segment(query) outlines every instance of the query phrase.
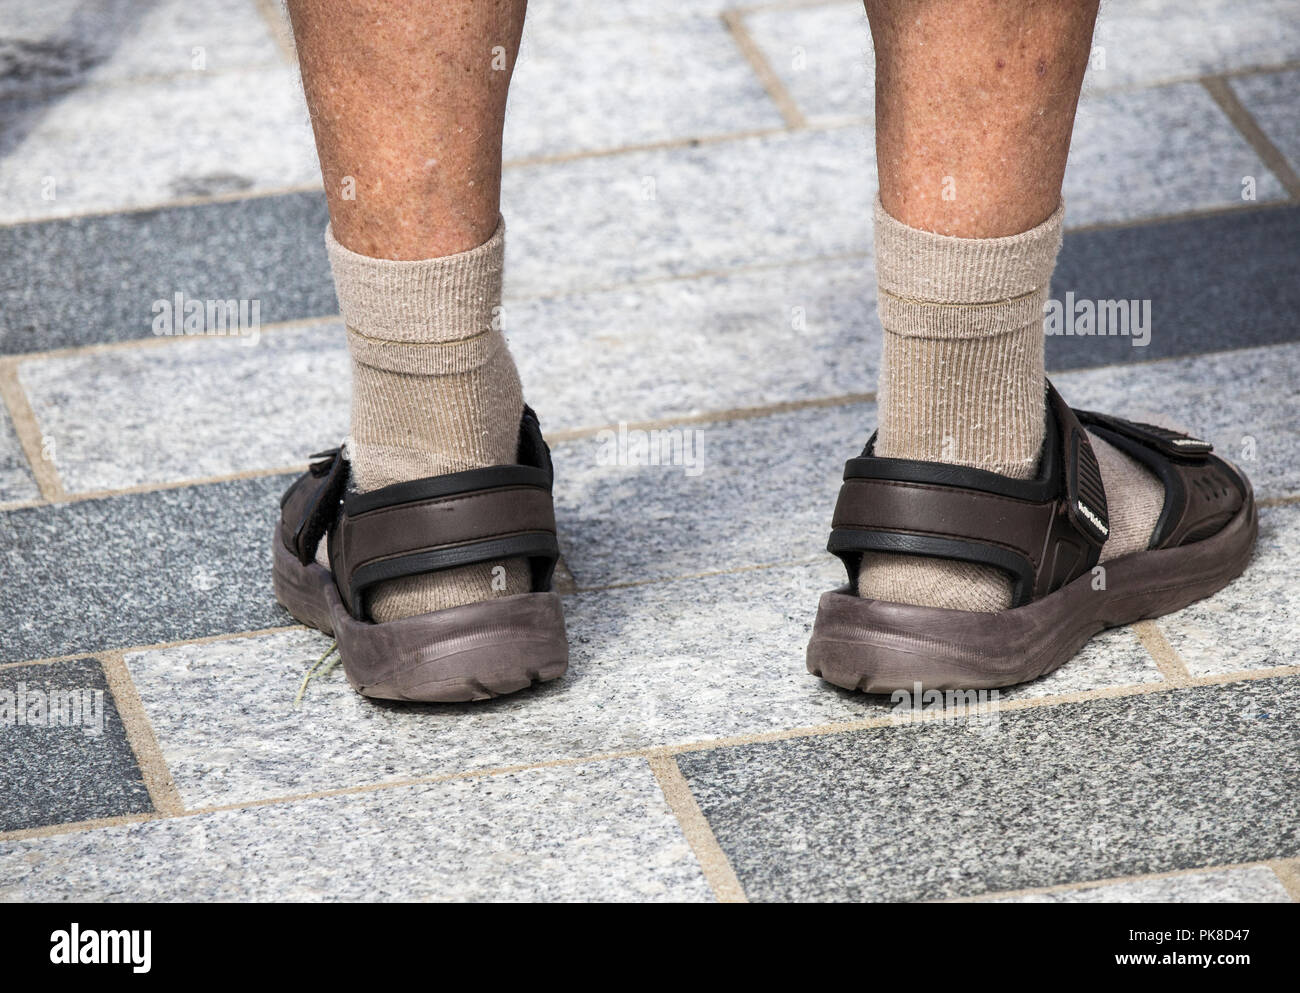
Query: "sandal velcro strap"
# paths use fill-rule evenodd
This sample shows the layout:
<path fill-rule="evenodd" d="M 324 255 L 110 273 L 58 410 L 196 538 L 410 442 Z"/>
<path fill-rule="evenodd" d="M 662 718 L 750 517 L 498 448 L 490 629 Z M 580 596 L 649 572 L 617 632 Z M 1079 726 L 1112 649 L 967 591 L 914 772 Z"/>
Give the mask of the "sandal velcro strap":
<path fill-rule="evenodd" d="M 1195 438 L 1183 432 L 1144 423 L 1131 421 L 1111 415 L 1082 410 L 1077 412 L 1081 421 L 1088 425 L 1101 427 L 1147 446 L 1169 457 L 1197 461 L 1201 461 L 1213 451 L 1213 446 L 1210 442 Z"/>
<path fill-rule="evenodd" d="M 1109 529 L 1106 501 L 1099 468 L 1085 430 L 1049 382 L 1044 446 L 1036 477 L 1021 481 L 987 471 L 948 464 L 874 456 L 874 434 L 861 456 L 847 462 L 827 549 L 843 559 L 854 589 L 863 552 L 886 552 L 961 560 L 996 568 L 1008 574 L 1012 582 L 1012 606 L 1019 606 L 1063 586 L 1095 566 Z"/>
<path fill-rule="evenodd" d="M 285 545 L 297 558 L 301 564 L 306 565 L 313 561 L 320 540 L 332 525 L 337 517 L 348 477 L 348 465 L 339 448 L 335 448 L 310 456 L 313 460 L 309 470 L 288 489 L 281 500 L 281 536 Z"/>

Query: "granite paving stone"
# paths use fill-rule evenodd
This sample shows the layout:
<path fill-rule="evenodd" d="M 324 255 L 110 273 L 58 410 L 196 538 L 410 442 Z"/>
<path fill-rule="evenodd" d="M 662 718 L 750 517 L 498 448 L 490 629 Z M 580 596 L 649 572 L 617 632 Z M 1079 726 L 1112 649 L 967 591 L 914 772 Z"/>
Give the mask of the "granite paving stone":
<path fill-rule="evenodd" d="M 1199 83 L 1187 83 L 1129 91 L 1088 93 L 1079 103 L 1063 190 L 1071 225 L 1111 222 L 1241 205 L 1243 201 L 1243 177 L 1254 177 L 1256 202 L 1285 201 L 1286 191 Z"/>
<path fill-rule="evenodd" d="M 20 365 L 20 378 L 44 435 L 54 442 L 55 464 L 66 492 L 74 493 L 204 478 L 247 470 L 281 468 L 307 463 L 309 454 L 337 445 L 347 433 L 350 373 L 343 325 L 336 321 L 239 337 L 195 337 L 142 347 L 32 361 Z"/>
<path fill-rule="evenodd" d="M 21 94 L 50 94 L 50 100 L 66 89 L 148 77 L 173 77 L 283 64 L 283 58 L 253 0 L 100 0 L 92 5 L 73 0 L 44 0 L 39 4 L 6 3 L 0 10 L 0 30 L 8 69 L 0 80 L 0 98 Z"/>
<path fill-rule="evenodd" d="M 712 892 L 644 760 L 626 760 L 486 778 L 406 787 L 183 817 L 21 841 L 0 841 L 0 901 L 306 901 L 708 901 Z"/>
<path fill-rule="evenodd" d="M 637 145 L 781 127 L 781 115 L 721 21 L 716 16 L 642 22 L 633 30 L 626 25 L 592 26 L 563 30 L 533 29 L 526 19 L 523 42 L 512 82 L 505 129 L 504 156 L 509 160 L 610 150 Z"/>
<path fill-rule="evenodd" d="M 892 715 L 896 701 L 837 690 L 805 672 L 804 651 L 820 593 L 839 584 L 838 565 L 823 562 L 566 596 L 566 621 L 572 653 L 570 672 L 559 681 L 485 704 L 446 706 L 390 705 L 358 697 L 338 672 L 310 684 L 299 710 L 292 705 L 304 673 L 329 649 L 330 639 L 312 631 L 298 630 L 128 654 L 127 663 L 180 793 L 189 806 L 224 804 L 307 791 L 693 742 Z M 1159 681 L 1159 673 L 1131 630 L 1104 634 L 1054 675 L 998 696 L 1010 700 Z"/>
<path fill-rule="evenodd" d="M 1231 79 L 1229 85 L 1268 137 L 1286 157 L 1293 170 L 1300 171 L 1300 106 L 1293 97 L 1300 87 L 1300 68 L 1284 72 L 1244 76 Z M 1291 18 L 1293 27 L 1297 19 Z"/>
<path fill-rule="evenodd" d="M 1069 303 L 1125 301 L 1128 314 L 1140 318 L 1145 333 L 1138 334 L 1130 323 L 1127 334 L 1090 335 L 1050 334 L 1047 339 L 1047 366 L 1053 370 L 1123 364 L 1295 340 L 1300 333 L 1300 255 L 1292 247 L 1300 243 L 1300 208 L 1291 206 L 1116 228 L 1072 232 L 1066 236 L 1052 280 L 1052 297 L 1064 310 Z"/>
<path fill-rule="evenodd" d="M 276 476 L 13 510 L 0 514 L 0 591 L 1 662 L 20 661 L 251 630 L 293 623 L 275 602 L 270 582 L 272 532 L 280 495 L 292 477 Z"/>
<path fill-rule="evenodd" d="M 7 223 L 150 206 L 192 196 L 277 190 L 320 183 L 320 171 L 296 68 L 283 65 L 231 72 L 194 73 L 180 78 L 74 90 L 45 105 L 22 100 L 0 104 L 0 128 L 6 136 L 0 147 L 0 222 Z"/>
<path fill-rule="evenodd" d="M 881 338 L 874 311 L 874 282 L 868 260 L 849 259 L 654 283 L 606 291 L 514 300 L 506 307 L 506 327 L 532 403 L 539 409 L 548 432 L 842 396 L 874 388 Z M 212 337 L 164 341 L 154 348 L 32 359 L 20 365 L 21 379 L 44 433 L 56 441 L 55 456 L 64 486 L 72 493 L 291 465 L 346 431 L 348 366 L 340 323 L 323 321 L 232 339 Z M 1288 208 L 1227 217 L 1070 234 L 1066 240 L 1052 295 L 1058 300 L 1151 300 L 1150 334 L 1102 336 L 1056 335 L 1048 337 L 1048 366 L 1054 370 L 1135 363 L 1291 338 L 1300 333 L 1300 271 L 1287 237 L 1300 237 L 1300 209 Z M 1180 365 L 1174 377 L 1154 373 L 1174 406 L 1186 395 L 1219 416 L 1220 375 L 1236 379 L 1242 358 L 1193 362 L 1191 375 L 1205 386 L 1188 394 L 1188 372 Z M 1276 358 L 1251 364 L 1249 374 L 1278 391 L 1277 430 L 1253 431 L 1258 443 L 1288 435 L 1286 412 L 1295 397 L 1287 378 L 1269 370 Z M 1200 429 L 1223 429 L 1213 418 L 1200 418 Z M 1133 375 L 1123 375 L 1123 395 L 1135 389 Z M 1295 356 L 1288 350 L 1282 367 L 1294 371 Z M 1268 464 L 1281 471 L 1288 463 L 1274 456 Z"/>
<path fill-rule="evenodd" d="M 158 210 L 0 227 L 0 253 L 11 263 L 0 271 L 0 353 L 26 352 L 152 336 L 153 303 L 181 292 L 189 299 L 257 300 L 262 324 L 329 315 L 338 312 L 321 237 L 327 218 L 322 195 L 304 193 Z M 651 266 L 632 244 L 652 231 L 610 216 L 600 229 L 629 239 L 624 277 L 643 284 L 585 294 L 568 284 L 617 282 L 606 270 L 611 260 L 589 259 L 590 279 L 575 275 L 561 283 L 548 261 L 560 246 L 567 251 L 579 242 L 565 229 L 517 245 L 516 227 L 532 200 L 520 191 L 521 210 L 511 209 L 507 295 L 516 307 L 528 300 L 559 298 L 509 316 L 509 330 L 531 347 L 544 350 L 547 338 L 566 334 L 602 344 L 541 363 L 620 358 L 609 336 L 655 337 L 653 350 L 636 356 L 638 369 L 680 360 L 703 334 L 742 349 L 743 334 L 765 329 L 764 354 L 776 345 L 776 330 L 796 330 L 789 307 L 804 306 L 805 328 L 785 343 L 834 333 L 846 349 L 875 332 L 869 232 L 802 249 L 807 257 L 853 253 L 843 261 L 799 262 L 800 249 L 784 252 L 797 260 L 685 282 L 656 282 L 667 264 L 697 275 L 718 264 L 717 248 L 747 238 L 724 216 L 713 233 L 676 248 L 677 261 Z M 1288 248 L 1300 234 L 1300 207 L 1279 208 L 1067 235 L 1053 287 L 1057 298 L 1152 300 L 1153 335 L 1147 347 L 1132 347 L 1133 337 L 1052 337 L 1048 343 L 1051 368 L 1105 364 L 1290 340 L 1300 331 L 1291 316 L 1300 305 L 1300 262 Z M 776 204 L 756 225 L 778 224 L 786 209 Z M 837 385 L 849 375 L 834 364 L 823 371 Z M 722 262 L 748 267 L 739 248 Z M 580 166 L 571 163 L 534 168 L 557 172 Z M 529 321 L 546 323 L 529 342 Z M 584 204 L 580 187 L 561 194 Z M 780 296 L 783 312 L 775 316 L 769 302 Z M 714 388 L 738 390 L 743 382 L 718 383 Z M 551 321 L 575 325 L 570 332 Z"/>
<path fill-rule="evenodd" d="M 993 730 L 977 734 L 965 719 L 684 753 L 676 760 L 751 900 L 909 900 L 943 898 L 1292 856 L 1300 850 L 1300 816 L 1293 799 L 1300 777 L 1300 755 L 1294 747 L 1300 707 L 1300 679 L 1288 678 L 1209 686 L 1002 713 Z"/>
<path fill-rule="evenodd" d="M 1275 873 L 1265 866 L 1248 867 L 1125 881 L 1098 886 L 1075 888 L 989 900 L 995 903 L 1291 903 L 1291 898 Z"/>
<path fill-rule="evenodd" d="M 1300 545 L 1300 503 L 1261 509 L 1259 536 L 1255 554 L 1245 573 L 1219 594 L 1159 619 L 1157 623 L 1193 675 L 1202 676 L 1273 667 L 1300 665 L 1300 613 L 1295 580 L 1295 554 Z"/>
<path fill-rule="evenodd" d="M 32 474 L 25 455 L 14 431 L 13 424 L 6 410 L 0 409 L 0 503 L 5 503 L 33 499 L 39 497 L 39 489 Z"/>
<path fill-rule="evenodd" d="M 1300 26 L 1290 0 L 1205 0 L 1191 5 L 1171 0 L 1123 0 L 1102 5 L 1085 82 L 1085 94 L 1125 89 L 1256 67 L 1271 67 L 1300 59 Z M 807 118 L 816 123 L 873 117 L 874 53 L 862 3 L 846 0 L 840 3 L 765 7 L 745 12 L 744 23 L 766 59 Z"/>
<path fill-rule="evenodd" d="M 548 433 L 849 393 L 873 386 L 879 345 L 871 280 L 861 261 L 847 261 L 640 286 L 624 290 L 513 302 L 506 310 L 506 328 L 530 398 Z M 21 381 L 44 433 L 55 442 L 56 464 L 67 492 L 83 492 L 293 465 L 347 431 L 349 367 L 341 322 L 335 320 L 237 338 L 201 337 L 160 342 L 158 346 L 30 359 L 20 366 Z M 841 361 L 846 348 L 861 356 L 859 363 Z"/>
<path fill-rule="evenodd" d="M 78 659 L 49 664 L 0 668 L 0 832 L 149 811 L 153 806 L 100 664 L 96 659 Z"/>
<path fill-rule="evenodd" d="M 328 220 L 323 194 L 299 193 L 201 205 L 66 219 L 0 228 L 0 254 L 8 263 L 0 269 L 0 352 L 7 354 L 41 351 L 111 341 L 153 337 L 154 301 L 173 301 L 177 292 L 192 300 L 255 300 L 262 324 L 338 313 L 322 236 Z"/>

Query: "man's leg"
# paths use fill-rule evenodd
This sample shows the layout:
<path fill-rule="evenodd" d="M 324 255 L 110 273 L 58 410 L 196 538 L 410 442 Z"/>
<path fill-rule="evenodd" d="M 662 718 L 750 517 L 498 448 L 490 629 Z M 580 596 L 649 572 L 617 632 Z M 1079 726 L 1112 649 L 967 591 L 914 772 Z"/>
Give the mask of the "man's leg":
<path fill-rule="evenodd" d="M 967 465 L 1022 479 L 1035 474 L 1044 434 L 1044 372 L 1042 314 L 1062 233 L 1061 188 L 1080 88 L 1090 52 L 1097 0 L 865 0 L 876 52 L 876 133 L 880 191 L 875 231 L 884 348 L 879 391 L 879 455 Z M 1010 583 L 998 570 L 956 561 L 880 554 L 865 556 L 858 584 L 863 597 L 976 611 L 1000 610 L 1010 605 Z M 1111 510 L 1111 533 L 1101 556 L 1105 560 L 1146 547 L 1163 503 L 1163 489 L 1147 471 L 1103 441 L 1094 440 Z"/>
<path fill-rule="evenodd" d="M 353 362 L 352 416 L 348 449 L 355 486 L 364 491 L 403 481 L 515 461 L 523 402 L 519 377 L 500 330 L 499 314 L 504 235 L 500 220 L 501 145 L 506 96 L 522 31 L 526 0 L 469 0 L 423 5 L 397 0 L 288 0 L 332 221 L 327 241 Z M 379 586 L 368 604 L 373 620 L 386 621 L 531 589 L 526 562 L 513 560 L 391 581 Z"/>

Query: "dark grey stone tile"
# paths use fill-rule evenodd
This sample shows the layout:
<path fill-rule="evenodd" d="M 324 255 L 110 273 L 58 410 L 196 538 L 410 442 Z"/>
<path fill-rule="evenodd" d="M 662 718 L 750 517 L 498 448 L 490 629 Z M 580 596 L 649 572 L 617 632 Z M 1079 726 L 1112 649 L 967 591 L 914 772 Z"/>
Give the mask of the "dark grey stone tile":
<path fill-rule="evenodd" d="M 101 666 L 92 658 L 65 662 L 0 669 L 0 832 L 148 811 L 153 807 Z"/>
<path fill-rule="evenodd" d="M 1053 370 L 1110 365 L 1297 340 L 1300 330 L 1300 207 L 1286 207 L 1124 228 L 1074 232 L 1066 236 L 1052 284 L 1052 297 L 1063 302 L 1068 291 L 1078 300 L 1151 300 L 1151 331 L 1149 345 L 1135 348 L 1133 336 L 1048 336 L 1046 365 Z"/>
<path fill-rule="evenodd" d="M 677 761 L 742 883 L 753 900 L 911 900 L 940 898 L 1292 856 L 1300 851 L 1300 752 L 1296 749 L 1300 680 L 1292 677 L 1198 688 L 982 716 L 682 754 Z"/>
<path fill-rule="evenodd" d="M 260 321 L 267 323 L 338 312 L 322 238 L 327 219 L 323 193 L 299 193 L 230 202 L 49 221 L 0 228 L 0 355 L 152 336 L 153 302 L 181 292 L 189 299 L 260 300 Z"/>
<path fill-rule="evenodd" d="M 278 512 L 278 497 L 292 477 L 277 476 L 17 510 L 0 515 L 0 588 L 5 594 L 0 600 L 0 662 L 42 658 L 119 646 L 143 645 L 293 623 L 276 604 L 270 583 L 272 527 Z"/>
<path fill-rule="evenodd" d="M 321 235 L 327 219 L 322 193 L 296 193 L 233 202 L 42 222 L 0 229 L 0 334 L 0 355 L 151 336 L 152 302 L 181 291 L 191 298 L 260 299 L 263 323 L 335 314 L 337 309 Z M 1049 367 L 1056 369 L 1101 365 L 1294 340 L 1300 336 L 1300 256 L 1290 247 L 1300 242 L 1300 207 L 1279 207 L 1244 213 L 1067 234 L 1053 287 L 1056 297 L 1072 290 L 1079 299 L 1152 299 L 1153 335 L 1148 347 L 1133 347 L 1130 337 L 1053 337 L 1048 340 Z M 525 223 L 510 258 L 514 282 L 524 290 L 545 285 L 549 262 L 529 257 Z M 865 282 L 839 287 L 846 306 L 870 309 Z M 662 274 L 649 261 L 632 261 L 620 277 L 635 281 Z M 689 260 L 677 260 L 680 271 L 690 271 Z"/>

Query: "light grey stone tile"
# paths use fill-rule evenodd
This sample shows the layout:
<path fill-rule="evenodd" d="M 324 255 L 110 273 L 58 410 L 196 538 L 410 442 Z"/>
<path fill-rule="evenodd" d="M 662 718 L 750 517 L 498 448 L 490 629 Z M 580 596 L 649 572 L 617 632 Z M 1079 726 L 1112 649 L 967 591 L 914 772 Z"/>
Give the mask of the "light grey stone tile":
<path fill-rule="evenodd" d="M 39 3 L 7 3 L 0 10 L 0 45 L 9 67 L 0 83 L 0 97 L 23 93 L 37 93 L 144 77 L 175 76 L 281 64 L 283 60 L 253 0 L 101 0 L 91 5 L 72 0 L 43 0 Z"/>
<path fill-rule="evenodd" d="M 1285 72 L 1241 77 L 1231 79 L 1228 83 L 1265 133 L 1286 157 L 1293 169 L 1300 171 L 1300 102 L 1295 98 L 1300 89 L 1300 69 Z M 1292 17 L 1293 24 L 1300 24 L 1300 18 Z"/>
<path fill-rule="evenodd" d="M 852 119 L 871 119 L 874 115 L 874 51 L 863 4 L 851 1 L 801 7 L 774 7 L 745 13 L 744 26 L 807 120 L 817 124 Z"/>
<path fill-rule="evenodd" d="M 1286 192 L 1199 83 L 1186 83 L 1128 92 L 1105 92 L 1088 95 L 1079 104 L 1063 190 L 1069 226 L 1120 221 L 1242 204 L 1243 177 L 1254 176 L 1257 201 L 1285 200 Z"/>
<path fill-rule="evenodd" d="M 530 30 L 528 22 L 508 101 L 504 156 L 509 160 L 615 149 L 622 147 L 778 127 L 782 125 L 781 116 L 719 18 L 702 18 L 569 30 Z"/>
<path fill-rule="evenodd" d="M 1300 815 L 1288 785 L 1300 771 L 1300 754 L 1294 748 L 1300 680 L 1280 677 L 1005 712 L 991 733 L 968 733 L 963 721 L 884 728 L 683 753 L 676 761 L 751 900 L 932 900 L 1295 856 Z"/>
<path fill-rule="evenodd" d="M 311 453 L 337 444 L 347 432 L 350 373 L 342 324 L 332 322 L 241 337 L 206 337 L 162 342 L 152 346 L 27 361 L 18 370 L 43 434 L 53 442 L 55 462 L 66 490 L 72 493 L 202 478 L 253 469 L 286 467 L 303 464 Z"/>
<path fill-rule="evenodd" d="M 1166 80 L 1185 79 L 1257 66 L 1271 66 L 1300 59 L 1300 23 L 1291 0 L 1203 0 L 1191 5 L 1175 0 L 1105 0 L 1094 37 L 1094 60 L 1087 77 L 1086 87 L 1105 88 L 1148 84 Z M 1103 50 L 1100 62 L 1096 57 L 1096 46 Z"/>
<path fill-rule="evenodd" d="M 421 901 L 702 901 L 712 899 L 708 884 L 644 760 L 621 761 L 399 788 L 197 815 L 0 844 L 0 901 Z"/>
<path fill-rule="evenodd" d="M 507 250 L 510 292 L 517 297 L 551 295 L 576 289 L 611 288 L 629 282 L 755 266 L 796 262 L 866 252 L 870 243 L 870 175 L 875 158 L 870 139 L 861 128 L 849 127 L 636 152 L 508 169 L 502 181 L 509 225 Z"/>
<path fill-rule="evenodd" d="M 868 266 L 855 261 L 789 267 L 507 304 L 506 325 L 530 401 L 540 412 L 547 432 L 842 395 L 864 389 L 875 380 L 880 335 L 874 320 L 874 287 Z M 330 321 L 239 338 L 198 337 L 146 347 L 27 360 L 19 370 L 43 433 L 53 441 L 57 467 L 68 492 L 83 492 L 293 465 L 347 433 L 349 368 L 341 323 Z M 843 362 L 846 352 L 860 360 Z"/>
<path fill-rule="evenodd" d="M 296 68 L 280 66 L 229 72 L 196 73 L 182 78 L 79 89 L 38 110 L 11 103 L 0 109 L 0 125 L 7 133 L 0 165 L 0 222 L 8 223 L 96 211 L 121 210 L 200 195 L 282 189 L 321 182 L 314 145 Z"/>
<path fill-rule="evenodd" d="M 5 503 L 39 498 L 39 490 L 6 410 L 0 408 L 0 503 Z"/>
<path fill-rule="evenodd" d="M 1242 467 L 1251 480 L 1258 500 L 1300 494 L 1300 360 L 1300 343 L 1211 353 L 1159 362 L 1076 371 L 1053 376 L 1053 380 L 1071 406 L 1114 413 L 1121 416 L 1180 429 L 1215 443 L 1217 454 Z"/>
<path fill-rule="evenodd" d="M 527 11 L 526 30 L 571 32 L 594 26 L 605 27 L 619 25 L 633 31 L 647 24 L 667 24 L 709 16 L 718 16 L 726 9 L 742 6 L 740 0 L 571 0 L 565 3 L 536 4 Z"/>
<path fill-rule="evenodd" d="M 994 903 L 1288 903 L 1292 900 L 1275 873 L 1266 867 L 1255 866 L 1244 868 L 1210 871 L 1155 878 L 1130 880 L 1098 886 L 1089 886 L 989 900 Z"/>
<path fill-rule="evenodd" d="M 1261 509 L 1259 537 L 1254 556 L 1243 575 L 1221 592 L 1156 621 L 1193 676 L 1212 675 L 1238 671 L 1300 664 L 1300 604 L 1297 600 L 1295 557 L 1300 544 L 1300 503 Z"/>
<path fill-rule="evenodd" d="M 330 647 L 329 639 L 307 629 L 133 653 L 126 660 L 179 791 L 190 807 L 427 775 L 509 766 L 888 716 L 895 702 L 836 689 L 806 673 L 804 651 L 820 593 L 840 583 L 839 565 L 828 558 L 820 562 L 568 596 L 564 607 L 572 654 L 570 672 L 561 680 L 483 705 L 432 707 L 378 703 L 358 696 L 337 671 L 308 685 L 300 710 L 292 705 L 303 675 Z M 1130 632 L 1117 630 L 1096 640 L 1056 675 L 998 695 L 1006 700 L 1153 681 L 1159 675 Z"/>
<path fill-rule="evenodd" d="M 1212 0 L 1191 5 L 1171 0 L 1123 0 L 1105 3 L 1099 18 L 1085 84 L 1086 94 L 1174 81 L 1190 81 L 1207 74 L 1278 65 L 1300 58 L 1300 23 L 1289 0 Z M 874 116 L 874 54 L 863 6 L 854 0 L 836 3 L 762 9 L 746 12 L 743 23 L 808 120 L 821 123 Z"/>

